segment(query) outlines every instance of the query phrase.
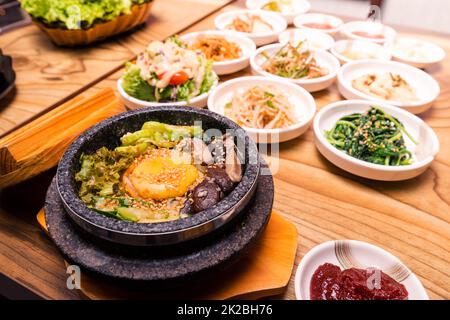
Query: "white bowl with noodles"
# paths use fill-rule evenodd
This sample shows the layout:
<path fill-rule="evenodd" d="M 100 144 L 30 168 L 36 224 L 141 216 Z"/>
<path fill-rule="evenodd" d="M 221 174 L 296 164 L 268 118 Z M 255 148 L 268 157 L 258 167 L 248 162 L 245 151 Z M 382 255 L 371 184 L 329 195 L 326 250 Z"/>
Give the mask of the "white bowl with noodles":
<path fill-rule="evenodd" d="M 338 40 L 333 46 L 330 51 L 333 55 L 337 57 L 342 64 L 357 60 L 372 59 L 385 61 L 389 61 L 391 58 L 391 54 L 390 50 L 386 47 L 375 43 L 363 40 Z"/>
<path fill-rule="evenodd" d="M 401 109 L 386 103 L 375 103 L 371 101 L 363 100 L 349 100 L 347 101 L 341 101 L 330 104 L 321 109 L 317 114 L 314 120 L 313 127 L 315 138 L 315 144 L 321 154 L 333 164 L 342 169 L 355 175 L 370 179 L 384 181 L 399 181 L 413 178 L 425 172 L 435 158 L 440 148 L 439 141 L 435 133 L 423 120 L 407 111 Z M 325 135 L 325 131 L 331 130 L 339 119 L 345 116 L 355 113 L 363 113 L 369 110 L 371 106 L 377 106 L 382 109 L 385 113 L 395 118 L 402 123 L 406 131 L 411 135 L 415 142 L 403 133 L 406 148 L 412 153 L 413 163 L 406 165 L 393 166 L 376 164 L 358 159 L 349 155 L 345 152 L 338 149 L 329 142 Z"/>
<path fill-rule="evenodd" d="M 429 298 L 425 289 L 417 276 L 413 273 L 395 256 L 383 249 L 370 243 L 354 240 L 332 240 L 320 244 L 314 247 L 305 254 L 300 263 L 297 269 L 294 282 L 295 294 L 297 300 L 311 300 L 310 289 L 312 277 L 319 266 L 328 263 L 339 266 L 341 270 L 352 268 L 366 269 L 370 268 L 374 268 L 382 271 L 404 286 L 408 293 L 408 300 L 428 300 Z"/>
<path fill-rule="evenodd" d="M 368 21 L 352 21 L 342 25 L 340 31 L 343 36 L 348 39 L 360 40 L 364 40 L 373 42 L 381 44 L 388 43 L 392 43 L 395 38 L 397 33 L 393 28 L 386 25 L 378 22 Z"/>
<path fill-rule="evenodd" d="M 221 84 L 213 91 L 208 99 L 208 109 L 225 116 L 225 105 L 231 101 L 233 96 L 242 92 L 255 86 L 272 87 L 277 89 L 283 94 L 285 94 L 293 108 L 293 113 L 297 121 L 294 124 L 284 128 L 264 129 L 260 129 L 244 127 L 248 134 L 258 143 L 275 143 L 287 141 L 295 138 L 303 134 L 310 126 L 316 110 L 316 105 L 313 96 L 302 88 L 285 80 L 273 79 L 265 77 L 255 76 L 246 76 L 227 81 Z M 236 119 L 230 118 L 234 121 Z"/>
<path fill-rule="evenodd" d="M 445 51 L 439 46 L 430 42 L 421 39 L 415 38 L 401 37 L 397 37 L 392 47 L 392 55 L 394 60 L 411 65 L 415 67 L 422 68 L 426 68 L 438 63 L 442 61 L 445 57 Z"/>
<path fill-rule="evenodd" d="M 251 10 L 266 10 L 278 13 L 285 19 L 288 24 L 293 24 L 294 19 L 297 15 L 305 13 L 309 11 L 312 5 L 306 0 L 246 0 L 246 7 Z M 268 9 L 263 8 L 265 5 L 269 5 L 272 3 L 277 3 L 278 7 L 281 11 L 275 11 Z"/>
<path fill-rule="evenodd" d="M 276 13 L 264 10 L 235 10 L 233 11 L 227 11 L 217 16 L 214 20 L 215 27 L 219 30 L 231 31 L 239 33 L 250 38 L 258 46 L 276 42 L 279 34 L 287 28 L 287 24 L 284 18 Z M 235 19 L 244 16 L 256 16 L 270 26 L 271 30 L 250 33 L 246 32 L 240 32 L 229 28 L 229 26 L 233 21 Z"/>
<path fill-rule="evenodd" d="M 117 89 L 120 95 L 121 99 L 126 106 L 131 109 L 138 109 L 143 107 L 166 106 L 188 106 L 198 108 L 202 108 L 206 106 L 208 97 L 212 90 L 216 87 L 218 83 L 218 78 L 214 83 L 208 92 L 203 93 L 197 96 L 193 97 L 188 101 L 162 102 L 152 102 L 138 99 L 127 94 L 122 86 L 123 82 L 123 78 L 119 78 L 117 82 Z"/>
<path fill-rule="evenodd" d="M 330 15 L 318 13 L 309 13 L 305 14 L 302 14 L 295 17 L 294 22 L 295 27 L 303 29 L 314 30 L 320 31 L 328 34 L 333 36 L 338 33 L 343 23 L 343 22 L 340 18 Z"/>
<path fill-rule="evenodd" d="M 279 35 L 278 40 L 280 43 L 284 44 L 288 42 L 295 46 L 300 42 L 304 41 L 309 48 L 313 50 L 329 50 L 334 45 L 335 41 L 333 37 L 323 32 L 311 29 L 299 29 L 295 28 L 286 30 Z"/>
<path fill-rule="evenodd" d="M 237 33 L 231 33 L 226 31 L 211 30 L 205 31 L 194 32 L 182 35 L 180 39 L 190 45 L 194 43 L 198 39 L 202 37 L 206 38 L 212 36 L 222 37 L 227 41 L 236 45 L 241 49 L 241 55 L 237 58 L 221 61 L 213 61 L 213 70 L 219 75 L 224 75 L 233 73 L 241 70 L 245 68 L 249 65 L 249 60 L 251 56 L 256 50 L 256 46 L 250 38 Z"/>
<path fill-rule="evenodd" d="M 316 92 L 328 88 L 335 80 L 338 70 L 339 72 L 340 65 L 339 61 L 329 52 L 322 50 L 311 51 L 317 62 L 318 66 L 326 68 L 328 70 L 328 74 L 320 77 L 309 79 L 301 79 L 303 78 L 295 79 L 287 78 L 276 75 L 263 70 L 262 65 L 267 59 L 264 55 L 270 56 L 274 54 L 282 48 L 283 48 L 284 44 L 277 44 L 267 45 L 256 50 L 255 54 L 250 58 L 250 63 L 253 73 L 271 78 L 289 81 L 298 85 L 310 92 Z"/>
<path fill-rule="evenodd" d="M 440 88 L 438 83 L 435 79 L 425 72 L 417 68 L 398 62 L 390 61 L 368 60 L 358 60 L 343 65 L 338 73 L 338 88 L 341 94 L 347 99 L 364 99 L 371 100 L 377 103 L 381 103 L 385 102 L 402 108 L 416 114 L 421 113 L 429 109 L 440 93 Z M 410 101 L 403 101 L 385 100 L 365 93 L 353 87 L 352 80 L 368 74 L 379 74 L 381 73 L 390 73 L 400 75 L 410 86 L 414 91 L 417 99 Z"/>

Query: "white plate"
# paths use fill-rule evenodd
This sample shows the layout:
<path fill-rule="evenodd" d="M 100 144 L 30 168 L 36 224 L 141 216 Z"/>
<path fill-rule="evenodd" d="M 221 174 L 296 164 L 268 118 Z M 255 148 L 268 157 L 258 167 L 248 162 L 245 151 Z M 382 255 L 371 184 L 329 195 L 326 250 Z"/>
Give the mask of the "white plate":
<path fill-rule="evenodd" d="M 367 60 L 359 60 L 344 64 L 338 73 L 338 88 L 341 94 L 347 99 L 365 99 L 374 101 L 378 103 L 385 102 L 405 109 L 415 114 L 423 112 L 430 108 L 435 99 L 437 98 L 440 92 L 440 87 L 436 80 L 422 70 L 416 68 L 402 63 L 391 61 Z M 404 102 L 389 100 L 383 100 L 364 93 L 354 88 L 351 83 L 354 79 L 367 74 L 376 73 L 384 73 L 391 72 L 399 75 L 408 82 L 411 87 L 414 88 L 418 100 L 409 102 Z"/>
<path fill-rule="evenodd" d="M 287 24 L 284 18 L 277 14 L 276 13 L 263 10 L 236 10 L 234 11 L 228 11 L 221 14 L 216 17 L 214 21 L 216 28 L 220 30 L 228 30 L 227 26 L 238 16 L 247 14 L 260 16 L 263 20 L 272 26 L 272 31 L 265 33 L 249 33 L 237 32 L 245 36 L 247 36 L 254 41 L 257 46 L 259 46 L 271 43 L 277 41 L 278 35 L 287 28 Z M 236 32 L 232 30 L 229 30 L 231 32 Z"/>
<path fill-rule="evenodd" d="M 248 89 L 256 85 L 267 85 L 275 87 L 288 96 L 291 103 L 295 109 L 295 113 L 298 120 L 297 124 L 281 129 L 264 129 L 244 128 L 255 141 L 261 143 L 273 143 L 282 142 L 293 139 L 301 135 L 307 130 L 311 123 L 316 110 L 316 105 L 313 97 L 307 91 L 296 85 L 284 80 L 272 79 L 264 77 L 252 76 L 247 77 L 242 77 L 227 81 L 219 85 L 211 94 L 208 100 L 208 106 L 209 110 L 216 112 L 224 116 L 224 108 L 227 103 L 231 101 L 233 95 L 237 92 Z"/>
<path fill-rule="evenodd" d="M 394 60 L 396 60 L 420 68 L 425 68 L 429 67 L 434 64 L 441 62 L 445 57 L 445 51 L 440 47 L 434 44 L 420 39 L 412 38 L 401 37 L 396 39 L 392 47 L 392 53 Z M 410 56 L 415 51 L 419 56 Z"/>
<path fill-rule="evenodd" d="M 278 0 L 281 4 L 281 13 L 278 13 L 285 18 L 288 24 L 292 24 L 295 17 L 297 15 L 308 12 L 310 10 L 311 6 L 309 2 L 305 0 Z M 260 9 L 266 4 L 272 0 L 246 0 L 246 7 L 251 10 Z"/>
<path fill-rule="evenodd" d="M 343 23 L 343 22 L 340 18 L 330 15 L 323 14 L 319 13 L 310 13 L 306 14 L 302 14 L 294 18 L 294 24 L 297 28 L 301 28 L 321 31 L 331 35 L 335 35 L 340 29 Z M 329 29 L 324 29 L 312 28 L 304 25 L 307 23 L 324 23 L 328 24 L 333 27 Z"/>
<path fill-rule="evenodd" d="M 121 77 L 117 82 L 117 88 L 119 92 L 121 98 L 124 103 L 128 108 L 133 109 L 137 109 L 143 107 L 166 106 L 189 106 L 198 108 L 202 108 L 206 106 L 208 97 L 212 90 L 216 87 L 218 83 L 218 78 L 208 92 L 206 92 L 198 96 L 191 98 L 189 102 L 185 101 L 169 102 L 151 102 L 138 99 L 128 95 L 122 87 L 123 80 Z"/>
<path fill-rule="evenodd" d="M 389 49 L 381 45 L 371 42 L 363 40 L 340 40 L 335 43 L 330 52 L 338 58 L 342 64 L 356 60 L 371 59 L 386 61 L 389 61 L 391 58 L 391 54 Z M 346 51 L 354 52 L 361 55 L 364 58 L 356 59 L 352 59 L 342 54 Z"/>
<path fill-rule="evenodd" d="M 339 62 L 331 53 L 321 50 L 313 51 L 314 58 L 316 59 L 318 65 L 326 68 L 330 71 L 327 75 L 312 79 L 291 79 L 278 76 L 265 71 L 260 67 L 266 59 L 261 53 L 266 52 L 269 56 L 274 54 L 285 45 L 279 43 L 277 44 L 267 45 L 256 50 L 255 54 L 250 58 L 250 64 L 253 72 L 260 75 L 272 78 L 286 80 L 299 85 L 306 89 L 307 91 L 312 92 L 322 90 L 330 86 L 334 81 L 340 66 Z"/>
<path fill-rule="evenodd" d="M 422 120 L 418 117 L 402 109 L 383 103 L 375 103 L 365 100 L 350 100 L 348 101 L 341 101 L 327 105 L 318 112 L 314 120 L 313 126 L 315 138 L 315 144 L 322 155 L 339 168 L 359 176 L 371 179 L 385 181 L 397 181 L 409 179 L 417 176 L 424 172 L 431 164 L 439 150 L 439 141 L 433 130 Z M 363 113 L 370 109 L 372 105 L 378 106 L 388 114 L 396 118 L 404 125 L 405 129 L 415 140 L 418 144 L 414 144 L 404 133 L 405 146 L 411 151 L 414 161 L 411 165 L 395 166 L 388 166 L 367 162 L 353 157 L 338 149 L 327 141 L 324 132 L 327 130 L 331 130 L 340 118 L 355 113 Z"/>
<path fill-rule="evenodd" d="M 278 38 L 279 42 L 283 44 L 289 42 L 295 46 L 301 41 L 305 41 L 309 48 L 313 50 L 329 50 L 333 46 L 335 42 L 332 36 L 323 32 L 311 29 L 288 29 L 280 34 Z"/>
<path fill-rule="evenodd" d="M 382 24 L 378 22 L 366 21 L 354 21 L 343 24 L 341 28 L 341 32 L 344 37 L 350 39 L 371 41 L 377 43 L 392 43 L 396 35 L 396 31 L 392 28 L 386 25 Z M 366 32 L 372 34 L 380 34 L 384 36 L 384 38 L 377 39 L 356 35 L 352 32 Z"/>
<path fill-rule="evenodd" d="M 194 42 L 200 36 L 219 36 L 224 38 L 228 41 L 237 45 L 241 48 L 242 55 L 238 58 L 224 61 L 217 62 L 213 62 L 213 68 L 217 75 L 223 75 L 232 73 L 236 72 L 245 68 L 249 65 L 249 59 L 251 55 L 255 52 L 256 46 L 252 40 L 247 37 L 242 35 L 238 33 L 225 31 L 209 30 L 211 31 L 203 31 L 195 32 L 187 34 L 180 36 L 180 39 L 190 44 Z"/>
<path fill-rule="evenodd" d="M 400 283 L 404 285 L 408 293 L 408 300 L 428 300 L 429 298 L 423 286 L 417 276 L 410 271 L 399 259 L 390 253 L 374 245 L 365 242 L 353 240 L 336 240 L 334 241 L 328 241 L 314 247 L 303 257 L 297 269 L 295 277 L 295 295 L 298 300 L 310 300 L 310 281 L 316 269 L 324 263 L 331 263 L 338 266 L 342 269 L 347 269 L 353 267 L 362 268 L 366 269 L 372 267 L 380 269 Z"/>

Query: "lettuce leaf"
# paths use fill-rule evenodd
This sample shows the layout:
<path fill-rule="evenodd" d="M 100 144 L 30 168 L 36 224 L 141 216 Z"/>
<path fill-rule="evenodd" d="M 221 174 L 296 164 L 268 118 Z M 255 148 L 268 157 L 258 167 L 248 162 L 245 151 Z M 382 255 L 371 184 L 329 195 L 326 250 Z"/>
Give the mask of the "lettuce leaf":
<path fill-rule="evenodd" d="M 92 27 L 95 23 L 109 21 L 120 15 L 130 13 L 132 5 L 145 3 L 152 0 L 98 0 L 94 1 L 90 0 L 21 0 L 21 6 L 26 11 L 34 18 L 51 27 L 56 27 L 70 29 L 86 29 Z"/>
<path fill-rule="evenodd" d="M 154 93 L 155 88 L 149 85 L 146 81 L 141 78 L 140 73 L 140 68 L 132 63 L 126 63 L 126 71 L 123 77 L 123 81 L 122 86 L 125 92 L 129 95 L 135 98 L 146 101 L 150 101 L 152 102 L 156 100 Z"/>
<path fill-rule="evenodd" d="M 217 75 L 213 72 L 212 67 L 212 61 L 207 59 L 206 66 L 205 76 L 201 84 L 200 90 L 200 94 L 207 92 L 210 90 L 217 78 Z"/>

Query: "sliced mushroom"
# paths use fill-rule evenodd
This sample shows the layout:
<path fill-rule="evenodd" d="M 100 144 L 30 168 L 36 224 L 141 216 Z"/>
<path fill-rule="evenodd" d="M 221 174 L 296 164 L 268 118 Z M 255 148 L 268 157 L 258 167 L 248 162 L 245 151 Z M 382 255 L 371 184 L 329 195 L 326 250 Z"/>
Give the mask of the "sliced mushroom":
<path fill-rule="evenodd" d="M 219 187 L 215 182 L 206 179 L 195 187 L 192 194 L 193 203 L 193 207 L 195 212 L 199 212 L 211 207 L 220 201 L 221 197 L 221 191 Z"/>
<path fill-rule="evenodd" d="M 212 166 L 208 167 L 207 172 L 207 176 L 215 182 L 225 194 L 227 194 L 232 191 L 234 187 L 234 183 L 230 178 L 223 167 L 215 165 L 216 166 Z"/>
<path fill-rule="evenodd" d="M 208 147 L 203 140 L 194 137 L 193 139 L 192 137 L 192 153 L 195 161 L 200 161 L 194 163 L 200 163 L 213 164 L 214 160 Z"/>
<path fill-rule="evenodd" d="M 192 198 L 188 198 L 185 202 L 183 206 L 180 210 L 180 213 L 183 214 L 191 215 L 191 214 L 195 213 L 193 205 L 193 201 Z"/>
<path fill-rule="evenodd" d="M 189 155 L 195 164 L 200 164 L 204 163 L 209 164 L 213 164 L 214 160 L 209 150 L 207 145 L 200 139 L 196 138 L 185 138 L 178 143 L 175 149 L 180 152 L 184 154 Z"/>
<path fill-rule="evenodd" d="M 224 135 L 224 145 L 226 153 L 225 158 L 225 170 L 228 175 L 233 182 L 239 182 L 242 178 L 242 169 L 241 164 L 236 152 L 235 147 L 234 138 L 228 133 Z"/>

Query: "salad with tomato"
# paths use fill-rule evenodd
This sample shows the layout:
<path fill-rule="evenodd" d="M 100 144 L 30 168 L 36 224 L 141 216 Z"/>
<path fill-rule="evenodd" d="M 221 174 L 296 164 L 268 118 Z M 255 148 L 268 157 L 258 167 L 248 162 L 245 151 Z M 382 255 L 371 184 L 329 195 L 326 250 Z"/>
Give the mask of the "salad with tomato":
<path fill-rule="evenodd" d="M 185 44 L 176 37 L 171 37 L 164 42 L 158 41 L 151 42 L 145 51 L 139 54 L 135 63 L 127 63 L 122 85 L 123 89 L 128 95 L 141 100 L 153 102 L 166 102 L 187 101 L 191 98 L 198 96 L 209 91 L 217 80 L 217 76 L 212 69 L 212 61 L 208 60 L 202 52 L 188 49 Z"/>

